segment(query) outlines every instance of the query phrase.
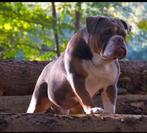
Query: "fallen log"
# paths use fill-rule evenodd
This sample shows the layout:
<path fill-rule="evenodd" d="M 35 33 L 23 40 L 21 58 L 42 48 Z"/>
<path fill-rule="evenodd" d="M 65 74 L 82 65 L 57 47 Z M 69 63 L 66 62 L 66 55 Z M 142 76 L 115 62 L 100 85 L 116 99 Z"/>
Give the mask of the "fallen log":
<path fill-rule="evenodd" d="M 147 95 L 133 95 L 128 94 L 126 95 L 118 95 L 118 97 L 116 107 L 116 113 L 119 114 L 142 114 L 147 115 Z M 94 100 L 95 105 L 100 106 L 102 107 L 102 103 L 100 97 L 101 96 L 96 95 L 98 96 L 95 96 L 93 100 Z"/>
<path fill-rule="evenodd" d="M 147 115 L 147 95 L 119 95 L 118 97 L 116 109 L 116 113 L 119 114 L 142 114 Z M 0 112 L 11 113 L 25 113 L 27 109 L 30 102 L 31 96 L 32 95 L 27 95 L 29 96 L 1 96 L 0 99 Z M 98 106 L 102 107 L 101 101 L 99 96 L 98 96 L 94 98 L 94 102 L 96 106 Z"/>
<path fill-rule="evenodd" d="M 125 88 L 130 93 L 136 94 L 144 92 L 146 93 L 147 91 L 147 61 L 120 61 L 120 65 L 121 73 L 119 80 L 118 86 L 121 88 Z"/>
<path fill-rule="evenodd" d="M 1 96 L 0 99 L 0 112 L 11 113 L 25 113 L 28 107 L 29 103 L 31 99 L 31 96 L 29 95 L 27 96 Z"/>
<path fill-rule="evenodd" d="M 87 115 L 78 115 L 74 116 L 46 114 L 33 114 L 17 113 L 13 114 L 9 113 L 0 113 L 0 131 L 3 132 L 54 132 L 140 132 L 147 131 L 147 125 L 146 127 L 147 120 L 147 116 L 145 115 L 129 115 L 107 114 Z"/>
<path fill-rule="evenodd" d="M 34 87 L 37 80 L 41 72 L 44 67 L 48 62 L 44 62 L 30 61 L 0 61 L 0 94 L 3 95 L 23 95 L 28 95 L 33 93 Z"/>
<path fill-rule="evenodd" d="M 32 61 L 0 61 L 0 95 L 8 95 L 6 96 L 12 95 L 10 96 L 17 95 L 30 95 L 33 93 L 34 87 L 39 76 L 41 72 L 44 67 L 49 61 L 42 62 Z M 142 90 L 147 91 L 147 62 L 139 61 L 120 61 L 121 73 L 121 75 L 119 81 L 119 88 L 123 88 L 127 89 L 128 92 L 133 93 L 138 93 L 138 91 Z"/>

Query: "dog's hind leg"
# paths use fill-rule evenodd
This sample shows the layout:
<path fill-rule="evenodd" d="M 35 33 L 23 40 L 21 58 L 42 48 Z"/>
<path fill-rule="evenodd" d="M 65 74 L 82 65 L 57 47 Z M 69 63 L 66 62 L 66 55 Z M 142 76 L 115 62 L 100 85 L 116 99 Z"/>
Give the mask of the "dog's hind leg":
<path fill-rule="evenodd" d="M 78 103 L 77 105 L 70 109 L 69 114 L 84 114 L 84 111 L 81 105 Z"/>
<path fill-rule="evenodd" d="M 36 84 L 35 89 L 32 96 L 30 104 L 28 108 L 27 113 L 33 113 L 42 112 L 46 112 L 49 107 L 51 106 L 51 102 L 50 101 L 47 94 L 47 83 L 43 82 L 45 83 L 38 84 L 40 85 Z"/>

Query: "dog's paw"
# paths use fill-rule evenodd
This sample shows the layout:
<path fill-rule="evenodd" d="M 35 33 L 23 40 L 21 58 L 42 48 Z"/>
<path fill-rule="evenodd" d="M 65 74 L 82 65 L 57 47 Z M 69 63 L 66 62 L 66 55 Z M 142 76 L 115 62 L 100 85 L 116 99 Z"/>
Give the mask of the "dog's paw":
<path fill-rule="evenodd" d="M 95 107 L 91 109 L 91 113 L 93 114 L 98 113 L 103 113 L 105 111 L 103 109 L 98 107 Z"/>
<path fill-rule="evenodd" d="M 91 108 L 85 112 L 87 113 L 85 114 L 97 114 L 104 113 L 104 110 L 103 109 L 98 107 L 93 107 L 95 108 Z"/>

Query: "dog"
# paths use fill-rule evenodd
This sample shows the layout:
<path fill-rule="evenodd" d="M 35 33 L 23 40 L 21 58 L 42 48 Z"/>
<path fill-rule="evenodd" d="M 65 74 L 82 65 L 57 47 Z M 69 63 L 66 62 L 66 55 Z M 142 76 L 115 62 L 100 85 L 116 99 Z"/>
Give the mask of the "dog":
<path fill-rule="evenodd" d="M 120 72 L 120 68 L 118 60 L 123 58 L 127 55 L 126 40 L 126 36 L 131 30 L 131 26 L 125 21 L 121 19 L 112 17 L 100 16 L 90 16 L 86 18 L 86 26 L 78 31 L 73 35 L 68 43 L 64 53 L 59 57 L 53 61 L 47 64 L 40 75 L 37 81 L 27 112 L 28 113 L 46 112 L 50 108 L 55 109 L 55 108 L 66 114 L 73 114 L 84 113 L 88 114 L 103 113 L 103 112 L 110 113 L 116 113 L 117 91 L 117 83 L 119 78 Z M 98 90 L 100 92 L 103 106 L 103 108 L 97 107 L 93 104 L 92 98 Z"/>

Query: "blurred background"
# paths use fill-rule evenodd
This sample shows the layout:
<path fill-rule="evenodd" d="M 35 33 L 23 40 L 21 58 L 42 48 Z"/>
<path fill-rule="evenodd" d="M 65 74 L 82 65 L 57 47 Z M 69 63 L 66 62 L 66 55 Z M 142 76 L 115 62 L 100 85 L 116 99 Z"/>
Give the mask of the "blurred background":
<path fill-rule="evenodd" d="M 127 36 L 127 40 L 128 54 L 125 60 L 147 60 L 147 3 L 143 2 L 1 2 L 0 5 L 0 60 L 28 60 L 32 61 L 35 60 L 40 61 L 51 60 L 55 58 L 61 54 L 65 50 L 67 43 L 71 37 L 76 31 L 85 26 L 85 18 L 88 16 L 102 15 L 109 16 L 118 17 L 125 20 L 132 26 L 132 30 L 131 34 Z"/>

